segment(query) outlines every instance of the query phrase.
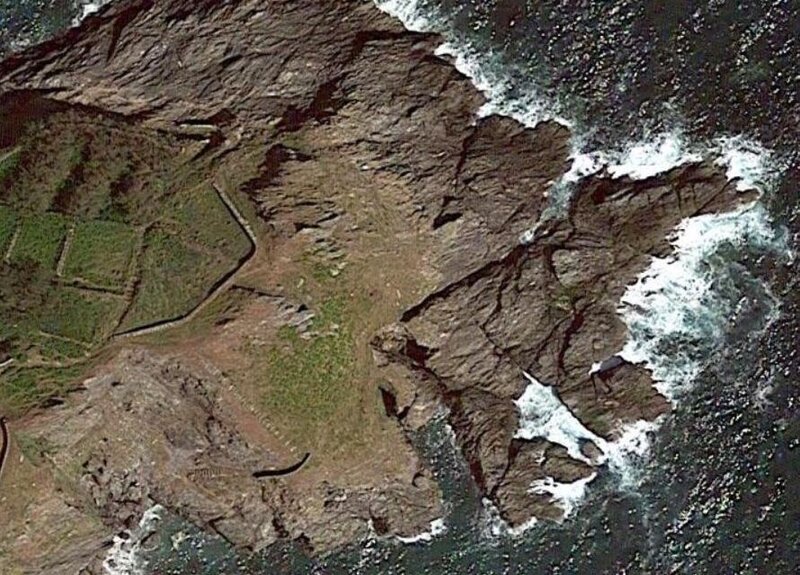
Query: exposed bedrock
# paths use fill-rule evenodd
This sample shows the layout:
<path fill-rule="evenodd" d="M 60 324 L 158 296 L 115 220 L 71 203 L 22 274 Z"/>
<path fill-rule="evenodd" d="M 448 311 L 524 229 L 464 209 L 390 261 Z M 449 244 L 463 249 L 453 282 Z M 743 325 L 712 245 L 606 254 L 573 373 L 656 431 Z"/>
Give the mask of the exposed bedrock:
<path fill-rule="evenodd" d="M 589 369 L 620 351 L 628 335 L 616 309 L 623 293 L 655 256 L 669 253 L 668 235 L 684 217 L 732 209 L 753 196 L 738 193 L 719 168 L 702 162 L 639 181 L 599 174 L 578 183 L 566 215 L 541 222 L 530 244 L 519 239 L 539 221 L 548 204 L 547 193 L 569 168 L 570 134 L 563 126 L 546 122 L 531 130 L 506 117 L 475 118 L 483 99 L 467 78 L 433 53 L 439 37 L 408 32 L 369 2 L 358 0 L 171 0 L 119 0 L 65 35 L 0 63 L 0 92 L 34 90 L 53 100 L 110 111 L 149 129 L 179 134 L 188 144 L 201 142 L 196 158 L 211 174 L 245 172 L 238 165 L 257 155 L 260 169 L 238 187 L 268 231 L 264 252 L 278 251 L 290 239 L 310 230 L 321 235 L 347 216 L 347 203 L 315 184 L 330 176 L 355 199 L 390 190 L 387 219 L 400 230 L 395 248 L 419 255 L 419 265 L 406 271 L 425 292 L 381 329 L 369 334 L 389 425 L 409 431 L 425 423 L 441 404 L 447 407 L 458 442 L 480 487 L 513 526 L 535 517 L 558 518 L 562 512 L 547 495 L 531 493 L 530 484 L 539 478 L 571 483 L 596 471 L 545 440 L 515 440 L 520 414 L 514 402 L 525 390 L 524 372 L 553 387 L 564 404 L 596 435 L 612 440 L 624 423 L 653 419 L 670 408 L 643 367 L 612 361 L 593 378 Z M 281 538 L 306 539 L 316 551 L 327 552 L 366 534 L 367 520 L 385 534 L 413 534 L 441 510 L 438 489 L 410 454 L 408 475 L 375 480 L 343 492 L 325 483 L 299 491 L 263 485 L 251 474 L 270 465 L 261 445 L 243 440 L 234 415 L 218 415 L 214 382 L 152 355 L 119 355 L 120 387 L 108 375 L 70 398 L 70 406 L 43 415 L 31 428 L 58 434 L 95 418 L 133 423 L 132 413 L 156 433 L 146 436 L 169 465 L 150 464 L 151 452 L 135 451 L 136 461 L 116 457 L 113 445 L 94 444 L 85 458 L 85 500 L 116 528 L 126 527 L 154 500 L 242 546 L 257 548 Z M 343 253 L 369 257 L 371 227 L 351 225 L 338 242 Z M 135 388 L 142 383 L 164 402 L 155 404 Z M 194 476 L 212 487 L 190 486 Z M 398 454 L 410 449 L 402 440 Z"/>

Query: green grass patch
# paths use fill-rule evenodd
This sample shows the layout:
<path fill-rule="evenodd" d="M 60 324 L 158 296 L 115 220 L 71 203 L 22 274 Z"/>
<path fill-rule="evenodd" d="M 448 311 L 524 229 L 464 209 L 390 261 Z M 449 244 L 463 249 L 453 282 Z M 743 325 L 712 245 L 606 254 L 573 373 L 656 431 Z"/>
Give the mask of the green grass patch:
<path fill-rule="evenodd" d="M 236 262 L 245 255 L 251 247 L 248 238 L 215 191 L 209 186 L 202 186 L 179 196 L 174 207 L 175 219 L 182 224 L 181 235 L 188 240 L 218 252 Z"/>
<path fill-rule="evenodd" d="M 4 257 L 15 232 L 17 224 L 17 219 L 16 215 L 12 210 L 5 206 L 0 205 L 0 261 Z"/>
<path fill-rule="evenodd" d="M 47 213 L 26 217 L 22 222 L 18 239 L 11 256 L 14 261 L 32 260 L 47 269 L 54 269 L 67 233 L 67 222 L 63 216 L 53 213 Z"/>
<path fill-rule="evenodd" d="M 84 358 L 91 349 L 85 344 L 60 337 L 41 333 L 43 334 L 30 335 L 27 339 L 33 342 L 38 356 L 45 361 L 53 361 L 64 362 Z"/>
<path fill-rule="evenodd" d="M 11 150 L 4 150 L 0 151 L 0 182 L 4 181 L 16 171 L 19 165 L 20 159 L 20 148 L 15 148 Z"/>
<path fill-rule="evenodd" d="M 317 334 L 309 339 L 304 339 L 292 328 L 282 328 L 279 333 L 279 342 L 265 355 L 260 372 L 263 378 L 262 394 L 265 410 L 283 420 L 284 425 L 293 427 L 303 434 L 318 437 L 333 420 L 347 411 L 347 406 L 354 407 L 358 404 L 358 392 L 354 383 L 357 378 L 354 340 L 351 327 L 344 319 L 345 303 L 339 298 L 333 297 L 324 301 L 319 308 L 312 329 Z"/>
<path fill-rule="evenodd" d="M 231 263 L 201 252 L 188 246 L 175 235 L 159 229 L 155 229 L 148 232 L 145 239 L 145 249 L 140 262 L 140 282 L 134 301 L 124 321 L 122 329 L 127 330 L 161 321 L 177 318 L 190 312 L 208 293 L 216 281 L 233 267 Z"/>
<path fill-rule="evenodd" d="M 123 300 L 94 292 L 86 292 L 68 287 L 62 286 L 54 289 L 40 316 L 39 325 L 42 332 L 86 343 L 97 342 L 110 335 L 125 305 Z"/>
<path fill-rule="evenodd" d="M 4 414 L 13 417 L 23 413 L 41 404 L 48 399 L 63 395 L 86 370 L 88 366 L 81 365 L 65 368 L 11 368 L 0 374 L 0 407 Z"/>
<path fill-rule="evenodd" d="M 55 448 L 52 442 L 45 437 L 39 437 L 23 432 L 15 433 L 15 440 L 20 450 L 31 463 L 36 466 L 40 465 L 45 462 L 47 457 L 55 453 Z"/>
<path fill-rule="evenodd" d="M 65 264 L 64 274 L 66 278 L 79 278 L 100 286 L 115 289 L 124 288 L 136 242 L 136 231 L 129 226 L 115 222 L 95 220 L 81 223 L 77 225 Z"/>

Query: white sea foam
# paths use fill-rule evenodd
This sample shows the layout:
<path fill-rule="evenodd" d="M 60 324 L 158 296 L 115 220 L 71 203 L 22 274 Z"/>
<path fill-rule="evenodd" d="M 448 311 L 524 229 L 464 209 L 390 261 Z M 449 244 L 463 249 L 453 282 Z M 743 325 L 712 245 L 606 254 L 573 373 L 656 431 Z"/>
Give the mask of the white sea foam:
<path fill-rule="evenodd" d="M 692 384 L 713 349 L 720 341 L 733 304 L 715 290 L 716 268 L 710 262 L 710 258 L 724 244 L 747 245 L 764 249 L 780 249 L 780 241 L 764 207 L 758 204 L 727 213 L 703 215 L 683 221 L 672 239 L 673 254 L 664 258 L 654 258 L 646 271 L 626 290 L 618 310 L 628 327 L 630 337 L 620 354 L 626 360 L 644 365 L 652 371 L 657 390 L 673 401 Z"/>
<path fill-rule="evenodd" d="M 396 537 L 402 544 L 412 544 L 428 542 L 432 541 L 436 537 L 443 535 L 447 532 L 447 527 L 443 518 L 439 518 L 431 522 L 429 530 L 414 536 L 408 537 Z"/>
<path fill-rule="evenodd" d="M 556 395 L 552 387 L 544 385 L 529 374 L 525 373 L 528 384 L 522 396 L 515 402 L 521 415 L 518 429 L 514 437 L 529 440 L 537 438 L 543 438 L 551 442 L 565 447 L 572 458 L 591 464 L 592 462 L 581 450 L 581 441 L 594 441 L 599 447 L 602 440 L 583 425 L 561 401 Z"/>
<path fill-rule="evenodd" d="M 722 137 L 715 140 L 712 145 L 712 152 L 717 157 L 715 164 L 726 167 L 726 174 L 729 180 L 737 180 L 737 188 L 741 191 L 752 189 L 765 190 L 772 188 L 782 169 L 772 152 L 758 143 L 739 135 L 734 137 Z"/>
<path fill-rule="evenodd" d="M 481 530 L 484 538 L 491 540 L 497 539 L 503 537 L 510 537 L 514 538 L 522 535 L 539 523 L 539 520 L 533 517 L 519 526 L 511 527 L 503 520 L 495 504 L 489 498 L 483 498 L 482 503 Z"/>
<path fill-rule="evenodd" d="M 642 478 L 642 465 L 648 458 L 651 447 L 651 438 L 661 425 L 661 418 L 654 421 L 639 420 L 622 426 L 618 431 L 618 438 L 612 442 L 606 442 L 603 449 L 609 469 L 613 471 L 618 480 L 618 487 L 624 490 L 635 490 Z"/>
<path fill-rule="evenodd" d="M 400 20 L 405 28 L 411 31 L 420 32 L 429 32 L 434 31 L 434 23 L 423 15 L 419 0 L 374 0 L 374 4 L 381 10 Z"/>
<path fill-rule="evenodd" d="M 159 505 L 155 505 L 144 512 L 137 528 L 127 533 L 127 537 L 118 536 L 114 537 L 112 546 L 107 553 L 103 563 L 103 570 L 108 575 L 144 575 L 146 567 L 140 557 L 141 543 L 147 536 L 154 531 L 164 509 Z"/>
<path fill-rule="evenodd" d="M 478 117 L 497 115 L 513 118 L 525 126 L 532 128 L 545 121 L 554 121 L 567 127 L 573 127 L 573 123 L 561 114 L 557 103 L 532 86 L 527 87 L 523 97 L 511 97 L 512 84 L 510 79 L 502 72 L 502 68 L 495 63 L 496 56 L 476 49 L 468 44 L 449 42 L 445 42 L 436 51 L 437 55 L 451 58 L 456 69 L 469 78 L 473 84 L 485 96 L 486 101 L 478 111 Z"/>
<path fill-rule="evenodd" d="M 626 292 L 618 309 L 631 335 L 620 355 L 628 361 L 645 365 L 652 373 L 658 390 L 672 400 L 691 385 L 715 345 L 721 340 L 732 303 L 715 288 L 715 274 L 720 263 L 710 260 L 724 243 L 775 248 L 780 243 L 763 207 L 756 205 L 725 214 L 705 215 L 683 221 L 672 239 L 675 251 L 669 258 L 654 258 L 651 265 Z M 571 169 L 549 189 L 550 205 L 539 222 L 531 222 L 532 228 L 520 237 L 522 244 L 532 241 L 541 222 L 563 210 L 574 187 L 584 178 L 604 171 L 613 178 L 645 179 L 706 158 L 725 168 L 728 179 L 737 179 L 737 188 L 767 190 L 774 184 L 778 170 L 770 150 L 741 136 L 720 138 L 710 142 L 688 141 L 679 126 L 612 149 L 589 149 L 577 125 L 551 97 L 531 86 L 524 95 L 514 90 L 511 78 L 494 57 L 452 36 L 436 53 L 452 58 L 458 70 L 468 76 L 487 99 L 478 116 L 493 114 L 508 116 L 531 128 L 546 120 L 556 121 L 572 129 Z M 587 461 L 579 446 L 584 439 L 594 441 L 603 454 L 603 460 L 617 476 L 621 487 L 635 487 L 639 479 L 639 462 L 648 456 L 651 436 L 661 422 L 638 421 L 620 428 L 616 442 L 608 442 L 590 432 L 560 401 L 551 388 L 526 375 L 530 384 L 516 403 L 522 415 L 517 437 L 528 439 L 542 437 L 565 447 L 574 458 Z M 401 19 L 410 30 L 431 31 L 436 23 L 421 16 L 420 2 L 412 0 L 374 0 L 378 6 Z M 581 490 L 544 482 L 533 487 L 554 494 L 570 493 L 571 510 L 592 479 L 587 479 Z M 488 501 L 490 532 L 512 534 Z"/>
<path fill-rule="evenodd" d="M 606 464 L 619 480 L 620 486 L 626 488 L 634 486 L 639 476 L 636 470 L 642 460 L 646 458 L 650 448 L 650 435 L 659 427 L 659 422 L 649 422 L 641 420 L 623 425 L 617 432 L 617 440 L 608 441 L 589 430 L 585 426 L 556 395 L 552 387 L 545 385 L 526 373 L 528 384 L 522 396 L 515 402 L 520 411 L 520 422 L 515 437 L 530 440 L 537 438 L 542 438 L 566 448 L 571 457 L 592 465 Z M 580 450 L 583 441 L 592 441 L 603 454 L 598 460 L 591 460 Z M 594 477 L 585 483 L 588 485 Z"/>
<path fill-rule="evenodd" d="M 76 5 L 80 9 L 80 13 L 75 18 L 72 23 L 73 27 L 79 25 L 82 20 L 91 15 L 99 11 L 104 6 L 113 0 L 93 0 L 91 1 L 79 0 Z"/>
<path fill-rule="evenodd" d="M 585 498 L 587 487 L 597 476 L 595 472 L 589 476 L 570 483 L 561 483 L 556 481 L 550 477 L 532 482 L 529 491 L 536 494 L 546 494 L 550 495 L 551 499 L 563 512 L 563 518 L 569 517 Z"/>
<path fill-rule="evenodd" d="M 684 164 L 702 160 L 702 156 L 698 153 L 689 149 L 685 140 L 679 131 L 674 131 L 660 134 L 648 140 L 630 145 L 619 157 L 607 167 L 609 174 L 614 178 L 626 176 L 636 180 L 649 178 Z"/>

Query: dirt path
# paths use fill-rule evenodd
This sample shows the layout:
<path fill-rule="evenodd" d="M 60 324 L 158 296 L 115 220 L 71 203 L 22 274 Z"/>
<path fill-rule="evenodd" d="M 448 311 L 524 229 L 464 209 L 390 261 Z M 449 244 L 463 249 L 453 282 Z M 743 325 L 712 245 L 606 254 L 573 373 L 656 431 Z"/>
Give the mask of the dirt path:
<path fill-rule="evenodd" d="M 238 274 L 247 263 L 253 259 L 258 249 L 258 240 L 248 221 L 244 218 L 230 198 L 217 184 L 213 184 L 214 189 L 230 214 L 234 219 L 248 238 L 251 244 L 251 248 L 234 269 L 228 273 L 218 285 L 196 306 L 189 312 L 181 317 L 134 329 L 113 335 L 114 340 L 151 334 L 178 327 L 193 320 L 197 316 L 222 293 L 226 291 L 235 284 Z"/>
<path fill-rule="evenodd" d="M 12 237 L 5 254 L 4 255 L 4 262 L 8 265 L 11 261 L 11 257 L 14 249 L 18 240 L 20 233 L 20 227 L 18 224 Z"/>
<path fill-rule="evenodd" d="M 0 484 L 2 481 L 2 477 L 10 451 L 10 435 L 8 429 L 6 417 L 0 417 L 0 441 L 3 443 L 0 443 Z"/>

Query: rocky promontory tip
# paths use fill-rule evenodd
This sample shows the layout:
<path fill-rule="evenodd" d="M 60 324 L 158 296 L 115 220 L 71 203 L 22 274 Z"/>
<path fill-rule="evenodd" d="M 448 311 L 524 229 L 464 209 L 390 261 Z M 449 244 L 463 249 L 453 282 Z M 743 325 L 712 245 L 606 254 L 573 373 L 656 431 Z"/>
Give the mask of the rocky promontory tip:
<path fill-rule="evenodd" d="M 130 527 L 155 502 L 241 547 L 256 550 L 282 539 L 300 540 L 315 553 L 327 553 L 370 535 L 411 537 L 443 514 L 440 490 L 408 440 L 443 405 L 475 481 L 512 527 L 536 518 L 560 519 L 565 509 L 533 482 L 572 483 L 590 478 L 602 464 L 595 445 L 581 458 L 543 438 L 519 438 L 526 373 L 554 391 L 559 401 L 595 436 L 612 442 L 625 424 L 653 420 L 670 409 L 643 367 L 609 359 L 621 351 L 629 335 L 616 310 L 623 294 L 654 257 L 670 253 L 669 234 L 684 218 L 734 208 L 747 200 L 716 166 L 698 162 L 641 181 L 598 174 L 578 183 L 565 214 L 544 219 L 548 193 L 570 168 L 570 133 L 555 122 L 528 129 L 508 117 L 475 117 L 484 99 L 463 75 L 433 54 L 438 37 L 405 31 L 399 23 L 363 0 L 118 1 L 59 38 L 14 56 L 0 65 L 0 91 L 60 103 L 41 118 L 68 118 L 80 159 L 69 165 L 69 190 L 41 200 L 43 210 L 67 217 L 73 238 L 86 221 L 111 221 L 136 249 L 123 251 L 116 275 L 93 280 L 89 263 L 68 288 L 129 307 L 122 317 L 138 314 L 156 319 L 202 300 L 204 308 L 189 323 L 136 339 L 114 340 L 104 327 L 91 334 L 86 358 L 59 362 L 37 357 L 13 369 L 45 369 L 61 383 L 41 392 L 56 407 L 21 410 L 13 429 L 36 439 L 23 462 L 4 472 L 0 495 L 14 498 L 27 476 L 43 474 L 54 491 L 33 505 L 32 523 L 10 510 L 0 551 L 45 573 L 77 571 L 103 550 L 111 534 Z M 252 258 L 237 268 L 237 227 L 215 203 L 214 187 L 223 188 L 258 240 Z M 82 535 L 38 552 L 31 547 L 39 522 L 56 515 Z M 259 476 L 258 471 L 289 468 L 309 451 L 313 457 L 286 477 Z M 102 140 L 133 151 L 98 162 Z M 9 144 L 23 153 L 37 139 L 35 126 Z M 189 255 L 173 265 L 161 247 L 172 245 Z M 197 301 L 183 301 L 175 285 L 195 289 Z M 227 278 L 224 290 L 208 290 L 221 277 Z M 519 240 L 538 223 L 532 242 Z"/>

